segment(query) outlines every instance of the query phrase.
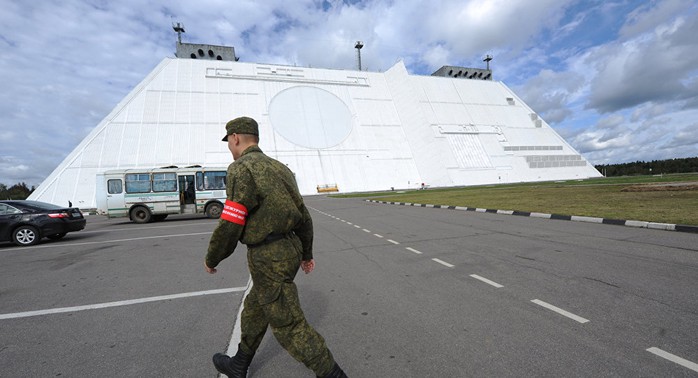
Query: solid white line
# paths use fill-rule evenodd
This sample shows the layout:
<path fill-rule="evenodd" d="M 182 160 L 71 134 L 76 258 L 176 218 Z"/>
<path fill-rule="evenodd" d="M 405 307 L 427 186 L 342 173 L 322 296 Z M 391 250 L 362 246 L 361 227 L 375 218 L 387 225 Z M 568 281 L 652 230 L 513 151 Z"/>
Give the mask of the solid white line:
<path fill-rule="evenodd" d="M 432 258 L 432 260 L 438 263 L 450 268 L 454 267 L 455 266 L 451 264 L 436 258 Z"/>
<path fill-rule="evenodd" d="M 365 232 L 369 233 L 372 231 L 365 229 L 362 230 Z"/>
<path fill-rule="evenodd" d="M 233 357 L 237 351 L 237 347 L 240 342 L 241 338 L 241 314 L 244 308 L 244 302 L 252 287 L 252 280 L 250 276 L 242 298 L 241 303 L 235 322 L 232 335 L 228 347 L 226 354 Z"/>
<path fill-rule="evenodd" d="M 485 278 L 478 275 L 473 274 L 469 276 L 472 277 L 483 282 L 493 286 L 497 288 L 500 288 L 504 286 L 495 282 Z"/>
<path fill-rule="evenodd" d="M 372 234 L 375 236 L 381 238 L 383 238 L 383 236 L 378 234 Z"/>
<path fill-rule="evenodd" d="M 406 247 L 406 249 L 413 252 L 417 254 L 421 254 L 423 253 L 419 251 L 410 247 Z"/>
<path fill-rule="evenodd" d="M 562 315 L 572 319 L 580 323 L 585 323 L 590 321 L 586 319 L 571 313 L 552 305 L 537 299 L 530 301 L 541 306 L 558 313 Z"/>
<path fill-rule="evenodd" d="M 122 228 L 91 230 L 81 230 L 79 233 L 80 235 L 94 233 L 107 233 L 125 231 L 134 231 L 135 228 Z M 175 228 L 179 228 L 183 225 L 179 224 L 177 225 L 154 226 L 142 227 L 141 228 L 139 224 L 139 230 L 146 230 L 144 229 L 150 230 L 154 229 Z M 200 225 L 204 226 L 209 227 L 212 222 L 208 222 L 204 223 L 205 222 L 198 223 L 197 221 L 196 226 Z M 201 220 L 206 220 L 205 218 Z"/>
<path fill-rule="evenodd" d="M 401 244 L 399 242 L 389 239 L 386 240 L 389 241 L 389 242 L 397 245 L 397 244 Z"/>
<path fill-rule="evenodd" d="M 239 287 L 237 288 L 231 288 L 211 290 L 160 296 L 121 301 L 101 303 L 97 304 L 69 307 L 14 313 L 0 314 L 0 320 L 8 319 L 12 319 L 61 313 L 107 308 L 151 302 L 175 299 L 198 296 L 207 295 L 228 293 L 242 291 L 246 289 L 245 287 Z"/>
<path fill-rule="evenodd" d="M 649 352 L 685 367 L 698 373 L 698 364 L 695 363 L 672 354 L 655 347 L 652 347 L 645 350 Z"/>
<path fill-rule="evenodd" d="M 121 242 L 130 241 L 151 239 L 173 237 L 189 236 L 211 234 L 212 230 L 207 232 L 194 233 L 180 234 L 172 234 L 157 236 L 153 236 L 134 238 L 120 239 L 110 240 L 91 242 L 69 243 L 60 243 L 60 247 L 73 246 L 88 245 L 101 244 Z M 18 249 L 27 250 L 31 249 L 52 248 L 59 246 L 58 244 L 52 243 L 48 244 L 33 246 L 23 247 L 9 248 L 11 249 Z"/>

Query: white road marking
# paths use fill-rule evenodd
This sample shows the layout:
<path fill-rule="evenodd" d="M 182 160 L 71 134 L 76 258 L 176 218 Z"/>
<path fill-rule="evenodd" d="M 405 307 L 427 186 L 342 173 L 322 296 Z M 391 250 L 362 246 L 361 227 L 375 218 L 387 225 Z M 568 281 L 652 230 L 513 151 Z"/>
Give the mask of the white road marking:
<path fill-rule="evenodd" d="M 574 320 L 580 323 L 586 323 L 590 321 L 586 319 L 571 313 L 552 305 L 537 299 L 535 299 L 530 301 L 541 306 L 558 313 L 569 318 Z"/>
<path fill-rule="evenodd" d="M 652 347 L 645 350 L 656 355 L 663 358 L 678 364 L 696 372 L 698 372 L 698 364 L 695 363 L 672 354 L 655 347 Z"/>
<path fill-rule="evenodd" d="M 237 351 L 237 347 L 240 342 L 241 338 L 241 314 L 244 308 L 244 302 L 252 287 L 252 280 L 250 275 L 247 284 L 245 288 L 245 292 L 242 298 L 241 303 L 235 322 L 232 335 L 228 347 L 226 354 L 233 357 Z"/>
<path fill-rule="evenodd" d="M 70 312 L 75 312 L 87 310 L 100 309 L 114 307 L 137 304 L 159 301 L 214 294 L 220 294 L 243 291 L 247 288 L 245 287 L 240 287 L 236 288 L 231 288 L 202 291 L 151 297 L 137 299 L 103 303 L 88 305 L 41 310 L 15 313 L 0 314 L 0 320 L 21 318 Z"/>
<path fill-rule="evenodd" d="M 79 235 L 95 233 L 105 233 L 125 231 L 134 231 L 135 227 L 129 228 L 118 228 L 108 229 L 86 230 L 80 230 Z M 150 230 L 154 229 L 175 228 L 181 228 L 181 224 L 176 225 L 154 226 L 142 227 L 138 226 L 139 231 L 140 230 L 146 229 Z M 210 227 L 211 220 L 207 220 L 210 222 L 201 222 L 202 223 L 197 222 L 196 224 L 197 226 L 201 225 L 203 226 Z M 207 219 L 202 219 L 204 221 Z"/>
<path fill-rule="evenodd" d="M 352 225 L 354 223 L 349 222 L 345 222 L 349 225 Z"/>
<path fill-rule="evenodd" d="M 65 243 L 55 244 L 53 243 L 36 245 L 37 246 L 20 247 L 5 249 L 7 250 L 20 249 L 25 250 L 36 249 L 61 247 L 87 245 L 102 244 L 120 242 L 140 240 L 163 238 L 174 237 L 190 236 L 212 234 L 212 230 L 207 232 L 194 233 L 178 234 L 172 234 L 156 236 L 151 236 L 134 238 L 120 239 L 109 240 L 90 242 L 69 243 Z"/>
<path fill-rule="evenodd" d="M 355 228 L 362 228 L 358 225 L 354 225 Z"/>
<path fill-rule="evenodd" d="M 372 231 L 365 229 L 362 230 L 365 232 L 369 233 Z"/>
<path fill-rule="evenodd" d="M 485 278 L 478 275 L 473 274 L 469 276 L 472 277 L 483 282 L 493 286 L 497 288 L 500 288 L 504 286 L 495 282 Z"/>
<path fill-rule="evenodd" d="M 419 251 L 410 247 L 406 247 L 406 249 L 417 254 L 421 254 L 423 253 Z"/>
<path fill-rule="evenodd" d="M 436 258 L 432 258 L 432 260 L 438 263 L 450 268 L 451 268 L 455 266 L 442 260 Z"/>
<path fill-rule="evenodd" d="M 389 239 L 386 240 L 389 241 L 389 242 L 397 245 L 400 244 L 399 242 Z"/>
<path fill-rule="evenodd" d="M 383 238 L 383 236 L 378 234 L 372 234 L 375 236 L 381 238 Z"/>

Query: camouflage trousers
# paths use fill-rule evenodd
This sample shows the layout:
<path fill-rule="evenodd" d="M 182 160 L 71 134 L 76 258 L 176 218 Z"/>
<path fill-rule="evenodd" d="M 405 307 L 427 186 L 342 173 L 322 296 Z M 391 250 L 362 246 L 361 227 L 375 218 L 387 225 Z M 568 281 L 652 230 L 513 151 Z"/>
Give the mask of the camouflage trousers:
<path fill-rule="evenodd" d="M 321 335 L 309 325 L 301 308 L 296 285 L 293 281 L 300 267 L 301 255 L 301 244 L 297 237 L 294 235 L 266 245 L 248 249 L 248 264 L 253 283 L 253 286 L 245 300 L 241 318 L 241 347 L 245 353 L 254 353 L 259 346 L 269 325 L 273 334 L 282 347 L 288 351 L 290 355 L 313 371 L 318 376 L 325 376 L 333 367 L 335 362 Z"/>

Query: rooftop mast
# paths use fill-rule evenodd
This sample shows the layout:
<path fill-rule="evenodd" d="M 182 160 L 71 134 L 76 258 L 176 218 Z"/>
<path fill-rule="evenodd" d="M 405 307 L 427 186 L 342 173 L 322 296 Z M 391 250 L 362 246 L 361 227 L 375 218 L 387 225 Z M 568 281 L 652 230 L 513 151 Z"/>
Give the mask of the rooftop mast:
<path fill-rule="evenodd" d="M 357 50 L 358 68 L 359 71 L 363 70 L 362 69 L 361 60 L 361 56 L 360 52 L 362 47 L 364 46 L 362 42 L 361 41 L 357 41 L 355 45 L 355 47 Z"/>
<path fill-rule="evenodd" d="M 172 25 L 174 31 L 177 32 L 178 36 L 178 43 L 181 44 L 181 34 L 185 32 L 184 25 L 177 22 L 176 25 L 174 23 L 173 26 Z"/>

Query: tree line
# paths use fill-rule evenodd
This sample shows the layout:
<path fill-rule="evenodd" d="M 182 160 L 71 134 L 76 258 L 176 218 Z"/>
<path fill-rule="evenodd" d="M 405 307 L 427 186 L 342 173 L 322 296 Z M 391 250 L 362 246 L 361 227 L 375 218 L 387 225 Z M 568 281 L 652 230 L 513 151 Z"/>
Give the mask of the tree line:
<path fill-rule="evenodd" d="M 662 160 L 655 160 L 646 162 L 640 161 L 619 164 L 595 165 L 596 169 L 607 177 L 616 176 L 645 175 L 652 175 L 676 173 L 687 173 L 698 172 L 698 157 L 692 157 L 690 158 L 682 158 Z"/>
<path fill-rule="evenodd" d="M 34 185 L 30 188 L 23 182 L 11 186 L 8 189 L 7 185 L 0 183 L 0 200 L 23 200 L 27 198 L 35 189 Z"/>

